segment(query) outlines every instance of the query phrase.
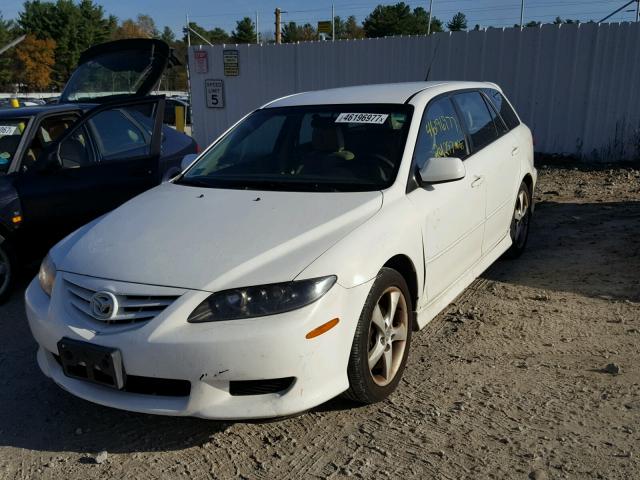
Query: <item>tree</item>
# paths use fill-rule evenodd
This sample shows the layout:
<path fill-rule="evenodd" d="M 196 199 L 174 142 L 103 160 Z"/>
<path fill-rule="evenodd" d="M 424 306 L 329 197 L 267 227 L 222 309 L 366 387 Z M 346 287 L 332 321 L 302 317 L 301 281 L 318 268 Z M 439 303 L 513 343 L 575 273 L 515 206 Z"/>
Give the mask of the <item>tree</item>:
<path fill-rule="evenodd" d="M 219 44 L 230 43 L 231 39 L 228 33 L 222 28 L 217 27 L 208 32 L 208 37 L 213 44 Z"/>
<path fill-rule="evenodd" d="M 294 43 L 299 41 L 298 34 L 298 27 L 296 22 L 291 21 L 283 25 L 281 35 L 282 33 L 282 43 Z"/>
<path fill-rule="evenodd" d="M 0 88 L 6 91 L 9 87 L 12 80 L 14 68 L 12 68 L 12 60 L 8 51 L 5 55 L 0 56 Z M 0 12 L 0 46 L 4 46 L 14 39 L 15 35 L 13 22 L 4 20 Z"/>
<path fill-rule="evenodd" d="M 576 24 L 580 23 L 580 20 L 576 20 L 570 19 L 563 20 L 561 17 L 557 16 L 553 23 L 557 25 L 560 24 Z"/>
<path fill-rule="evenodd" d="M 175 34 L 171 28 L 167 26 L 165 26 L 161 35 L 160 34 L 160 39 L 166 43 L 170 45 L 172 45 L 176 40 Z"/>
<path fill-rule="evenodd" d="M 357 23 L 356 18 L 354 15 L 348 17 L 345 24 L 346 38 L 353 39 L 360 39 L 365 38 L 365 32 L 362 26 Z"/>
<path fill-rule="evenodd" d="M 447 28 L 451 31 L 465 31 L 467 28 L 467 19 L 465 14 L 461 12 L 457 12 L 447 24 Z"/>
<path fill-rule="evenodd" d="M 356 17 L 352 15 L 348 17 L 346 21 L 342 20 L 341 16 L 334 16 L 334 23 L 335 35 L 336 39 L 357 39 L 364 38 L 364 31 L 361 26 L 357 24 Z"/>
<path fill-rule="evenodd" d="M 235 43 L 254 43 L 256 40 L 256 33 L 255 26 L 253 22 L 250 17 L 245 17 L 241 20 L 237 21 L 236 28 L 232 33 L 232 38 Z"/>
<path fill-rule="evenodd" d="M 421 7 L 416 7 L 412 12 L 409 5 L 402 2 L 393 5 L 379 5 L 364 19 L 363 26 L 366 36 L 372 38 L 396 35 L 418 35 L 427 33 L 428 18 L 428 14 L 425 9 Z M 431 32 L 442 31 L 442 22 L 433 16 L 431 24 Z"/>
<path fill-rule="evenodd" d="M 115 39 L 140 38 L 156 38 L 160 35 L 156 28 L 154 20 L 148 15 L 139 14 L 135 20 L 129 19 L 124 20 L 120 25 L 113 33 L 112 38 Z"/>
<path fill-rule="evenodd" d="M 53 68 L 55 62 L 55 51 L 56 45 L 54 40 L 50 39 L 40 39 L 30 34 L 26 38 L 16 49 L 15 55 L 16 63 L 16 78 L 17 82 L 25 85 L 30 90 L 46 90 L 51 84 Z"/>
<path fill-rule="evenodd" d="M 93 45 L 104 41 L 110 37 L 116 25 L 115 17 L 105 17 L 103 8 L 89 0 L 82 0 L 77 4 L 70 0 L 59 0 L 55 2 L 34 0 L 24 2 L 23 10 L 18 17 L 18 26 L 21 31 L 42 40 L 47 39 L 53 39 L 55 43 L 55 63 L 52 74 L 53 82 L 58 86 L 63 85 L 77 64 L 81 52 Z"/>

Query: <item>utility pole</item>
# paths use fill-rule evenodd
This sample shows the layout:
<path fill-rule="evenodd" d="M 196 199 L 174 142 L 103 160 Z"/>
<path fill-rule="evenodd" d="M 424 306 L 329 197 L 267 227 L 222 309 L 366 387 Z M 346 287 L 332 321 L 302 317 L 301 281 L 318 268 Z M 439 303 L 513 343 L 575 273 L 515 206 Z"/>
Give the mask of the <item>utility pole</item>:
<path fill-rule="evenodd" d="M 521 4 L 520 21 L 520 28 L 522 29 L 524 25 L 524 14 L 525 0 L 521 0 Z"/>
<path fill-rule="evenodd" d="M 640 0 L 637 1 L 636 12 L 636 22 L 640 22 Z"/>
<path fill-rule="evenodd" d="M 332 4 L 331 24 L 332 26 L 332 41 L 335 41 L 335 11 L 334 4 Z"/>
<path fill-rule="evenodd" d="M 190 47 L 191 45 L 190 25 L 188 13 L 186 16 L 186 26 L 187 42 L 187 46 Z"/>
<path fill-rule="evenodd" d="M 256 26 L 256 44 L 259 44 L 260 42 L 259 23 L 259 16 L 258 11 L 256 11 L 255 16 L 256 22 L 255 20 Z"/>
<path fill-rule="evenodd" d="M 281 44 L 281 9 L 276 7 L 275 12 L 275 43 L 277 44 Z"/>
<path fill-rule="evenodd" d="M 428 22 L 427 31 L 427 35 L 430 35 L 431 31 L 432 15 L 433 4 L 433 0 L 430 0 L 429 11 Z"/>

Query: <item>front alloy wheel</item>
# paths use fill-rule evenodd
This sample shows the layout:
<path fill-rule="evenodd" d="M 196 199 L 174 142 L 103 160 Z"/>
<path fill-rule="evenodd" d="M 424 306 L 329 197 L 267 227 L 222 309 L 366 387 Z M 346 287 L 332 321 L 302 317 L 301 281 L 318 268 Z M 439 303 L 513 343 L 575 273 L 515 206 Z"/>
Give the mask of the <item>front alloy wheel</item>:
<path fill-rule="evenodd" d="M 369 329 L 369 340 L 368 363 L 371 375 L 375 383 L 381 386 L 386 386 L 394 379 L 403 361 L 408 329 L 409 317 L 407 310 L 406 300 L 399 287 L 391 286 L 382 295 L 374 308 Z"/>
<path fill-rule="evenodd" d="M 393 269 L 383 268 L 374 282 L 359 320 L 353 342 L 348 367 L 348 374 L 350 387 L 345 396 L 360 403 L 369 404 L 383 400 L 395 390 L 402 376 L 409 350 L 414 313 L 408 287 L 402 275 Z"/>

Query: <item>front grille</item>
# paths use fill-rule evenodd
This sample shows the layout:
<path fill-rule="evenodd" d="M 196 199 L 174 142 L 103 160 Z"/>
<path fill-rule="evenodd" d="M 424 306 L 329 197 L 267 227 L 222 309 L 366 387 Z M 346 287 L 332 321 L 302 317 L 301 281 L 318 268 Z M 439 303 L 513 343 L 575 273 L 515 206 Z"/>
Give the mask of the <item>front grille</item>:
<path fill-rule="evenodd" d="M 139 394 L 172 397 L 186 397 L 190 396 L 191 382 L 184 380 L 168 379 L 130 375 L 125 375 L 125 383 L 122 391 Z M 62 367 L 62 361 L 60 355 L 52 354 L 57 363 Z M 88 381 L 89 375 L 74 375 L 77 377 L 85 376 Z"/>
<path fill-rule="evenodd" d="M 67 280 L 65 280 L 66 288 L 69 294 L 69 300 L 71 304 L 76 310 L 89 317 L 95 320 L 109 324 L 122 324 L 142 322 L 151 320 L 161 313 L 179 297 L 177 296 L 165 296 L 129 295 L 120 293 L 112 292 L 117 301 L 117 307 L 115 313 L 108 319 L 99 318 L 94 313 L 91 306 L 92 297 L 97 293 L 97 291 Z"/>
<path fill-rule="evenodd" d="M 231 381 L 230 384 L 229 391 L 232 396 L 238 396 L 259 395 L 284 392 L 286 390 L 290 388 L 294 381 L 294 377 L 287 377 L 283 378 L 261 380 L 239 381 Z"/>

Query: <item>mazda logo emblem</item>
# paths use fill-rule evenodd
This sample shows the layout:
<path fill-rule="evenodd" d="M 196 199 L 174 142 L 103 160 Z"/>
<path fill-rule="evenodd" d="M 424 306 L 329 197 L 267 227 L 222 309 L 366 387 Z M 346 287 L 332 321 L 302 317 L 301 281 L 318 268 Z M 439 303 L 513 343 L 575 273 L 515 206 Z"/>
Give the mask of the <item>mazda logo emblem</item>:
<path fill-rule="evenodd" d="M 90 303 L 90 307 L 93 317 L 99 320 L 110 320 L 115 316 L 118 310 L 118 304 L 116 296 L 110 292 L 103 291 L 95 293 L 91 298 Z"/>

